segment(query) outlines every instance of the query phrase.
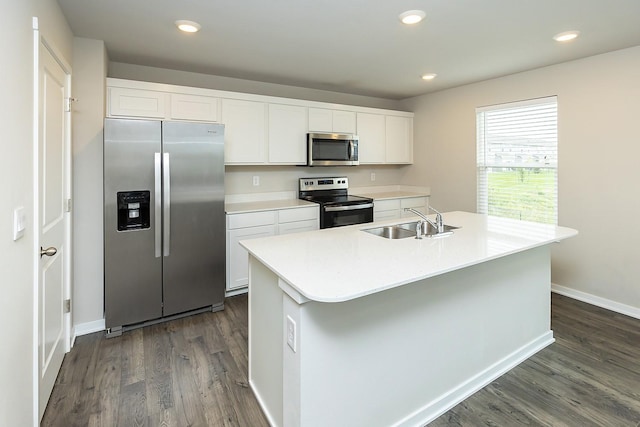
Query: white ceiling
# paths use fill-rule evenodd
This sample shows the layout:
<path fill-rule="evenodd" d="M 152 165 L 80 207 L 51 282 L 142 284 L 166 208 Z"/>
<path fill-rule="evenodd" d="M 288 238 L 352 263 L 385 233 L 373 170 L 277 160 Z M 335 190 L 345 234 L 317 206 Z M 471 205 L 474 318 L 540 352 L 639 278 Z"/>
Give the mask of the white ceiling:
<path fill-rule="evenodd" d="M 135 64 L 393 99 L 399 99 L 633 46 L 640 45 L 640 0 L 104 0 L 58 0 L 74 34 L 80 37 L 104 40 L 111 61 Z M 423 9 L 427 15 L 426 20 L 415 26 L 406 26 L 400 23 L 397 15 L 408 9 Z M 185 34 L 176 29 L 174 21 L 181 19 L 194 20 L 203 26 L 198 34 Z M 580 38 L 570 43 L 560 44 L 551 39 L 553 35 L 568 30 L 581 30 Z M 438 73 L 437 78 L 429 83 L 420 79 L 423 73 Z"/>

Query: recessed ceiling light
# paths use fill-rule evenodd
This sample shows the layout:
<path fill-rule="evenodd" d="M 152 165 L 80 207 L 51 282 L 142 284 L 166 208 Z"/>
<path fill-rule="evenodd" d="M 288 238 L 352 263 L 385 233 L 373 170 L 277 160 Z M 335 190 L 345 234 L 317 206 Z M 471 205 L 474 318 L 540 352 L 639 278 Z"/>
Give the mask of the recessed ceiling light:
<path fill-rule="evenodd" d="M 554 35 L 553 39 L 559 42 L 565 42 L 573 40 L 579 36 L 580 32 L 578 31 L 567 31 Z"/>
<path fill-rule="evenodd" d="M 179 21 L 175 21 L 175 23 L 178 28 L 179 29 L 184 32 L 194 33 L 200 30 L 201 26 L 197 22 L 185 20 L 177 20 Z"/>
<path fill-rule="evenodd" d="M 406 11 L 399 15 L 399 19 L 405 24 L 409 25 L 418 23 L 424 19 L 426 15 L 425 11 L 419 10 L 410 10 Z"/>
<path fill-rule="evenodd" d="M 425 80 L 429 81 L 434 79 L 437 75 L 438 74 L 432 73 L 427 73 L 429 74 L 424 74 L 420 77 L 424 80 Z"/>

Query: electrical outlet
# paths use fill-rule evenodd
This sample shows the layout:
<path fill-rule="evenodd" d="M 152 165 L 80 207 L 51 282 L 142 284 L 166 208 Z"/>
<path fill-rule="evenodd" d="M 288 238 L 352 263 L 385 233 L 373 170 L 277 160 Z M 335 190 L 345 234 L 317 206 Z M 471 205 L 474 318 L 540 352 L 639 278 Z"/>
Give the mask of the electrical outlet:
<path fill-rule="evenodd" d="M 289 316 L 287 316 L 287 343 L 290 348 L 295 352 L 297 351 L 296 348 L 296 322 Z"/>
<path fill-rule="evenodd" d="M 253 176 L 253 186 L 259 186 L 260 184 L 260 177 L 258 176 Z"/>
<path fill-rule="evenodd" d="M 370 179 L 371 181 L 375 181 L 376 179 L 376 174 L 372 172 L 370 175 Z"/>

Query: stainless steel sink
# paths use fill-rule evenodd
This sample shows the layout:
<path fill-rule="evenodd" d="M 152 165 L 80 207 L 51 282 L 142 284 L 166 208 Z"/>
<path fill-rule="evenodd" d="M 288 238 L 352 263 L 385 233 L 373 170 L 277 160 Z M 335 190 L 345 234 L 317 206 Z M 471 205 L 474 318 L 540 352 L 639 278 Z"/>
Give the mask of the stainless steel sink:
<path fill-rule="evenodd" d="M 438 233 L 437 230 L 431 224 L 427 223 L 427 228 L 426 237 L 432 237 L 438 235 L 438 234 L 443 235 L 447 235 L 452 234 L 452 231 L 461 227 L 453 226 L 444 224 L 444 229 L 442 233 Z M 394 225 L 397 227 L 408 230 L 413 231 L 415 237 L 415 232 L 417 221 L 405 223 Z"/>
<path fill-rule="evenodd" d="M 361 230 L 372 234 L 389 239 L 399 239 L 411 237 L 415 237 L 415 227 L 414 232 L 400 227 L 394 226 L 386 226 L 382 227 L 379 227 L 368 229 Z"/>
<path fill-rule="evenodd" d="M 405 223 L 360 230 L 378 236 L 390 239 L 402 239 L 416 236 L 416 227 L 417 221 Z M 440 233 L 428 223 L 428 225 L 426 237 L 444 237 L 453 234 L 452 230 L 460 228 L 455 226 L 444 225 L 444 231 Z"/>

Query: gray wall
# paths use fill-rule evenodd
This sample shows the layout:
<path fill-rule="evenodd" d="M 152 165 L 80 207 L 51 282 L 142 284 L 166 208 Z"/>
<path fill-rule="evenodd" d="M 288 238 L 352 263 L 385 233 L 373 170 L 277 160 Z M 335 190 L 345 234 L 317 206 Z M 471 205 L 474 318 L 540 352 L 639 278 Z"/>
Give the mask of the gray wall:
<path fill-rule="evenodd" d="M 640 46 L 453 89 L 406 100 L 404 106 L 415 112 L 414 142 L 415 164 L 407 169 L 402 179 L 403 183 L 428 182 L 432 190 L 431 203 L 438 209 L 476 211 L 476 136 L 475 107 L 552 95 L 558 95 L 559 147 L 559 224 L 578 229 L 579 236 L 563 242 L 553 249 L 553 282 L 580 292 L 626 306 L 640 316 L 639 266 L 636 241 L 640 234 L 638 186 L 640 182 L 640 170 L 637 166 L 640 150 L 638 126 L 640 110 Z"/>
<path fill-rule="evenodd" d="M 74 279 L 73 298 L 73 321 L 74 325 L 87 323 L 101 319 L 103 314 L 103 185 L 103 125 L 105 113 L 105 82 L 107 66 L 106 50 L 103 41 L 80 38 L 74 38 L 73 43 L 74 56 L 73 67 L 74 71 L 73 88 L 74 97 L 80 100 L 73 105 L 73 240 L 74 253 L 73 274 Z"/>

